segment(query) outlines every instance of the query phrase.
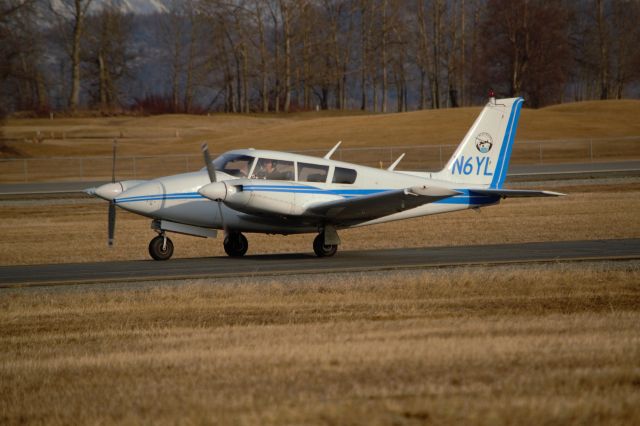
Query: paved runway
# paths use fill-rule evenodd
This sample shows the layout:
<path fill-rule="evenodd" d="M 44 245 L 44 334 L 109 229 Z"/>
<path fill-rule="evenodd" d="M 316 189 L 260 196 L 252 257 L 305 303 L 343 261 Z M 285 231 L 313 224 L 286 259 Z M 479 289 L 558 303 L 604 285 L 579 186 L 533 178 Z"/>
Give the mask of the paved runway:
<path fill-rule="evenodd" d="M 472 246 L 417 248 L 338 252 L 335 257 L 320 259 L 309 253 L 297 254 L 257 255 L 240 258 L 217 257 L 211 258 L 176 259 L 163 262 L 153 261 L 127 261 L 75 264 L 66 264 L 0 267 L 0 288 L 27 286 L 100 282 L 119 282 L 195 278 L 238 277 L 292 274 L 306 274 L 404 269 L 415 269 L 462 265 L 490 265 L 510 263 L 547 262 L 571 260 L 626 259 L 640 259 L 640 239 L 623 239 L 617 240 L 574 241 Z"/>

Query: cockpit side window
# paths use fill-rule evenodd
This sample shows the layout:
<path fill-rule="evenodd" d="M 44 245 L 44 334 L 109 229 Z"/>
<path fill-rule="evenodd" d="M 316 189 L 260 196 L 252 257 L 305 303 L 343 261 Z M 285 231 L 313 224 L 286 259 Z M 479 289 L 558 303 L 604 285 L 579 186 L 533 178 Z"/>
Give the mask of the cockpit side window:
<path fill-rule="evenodd" d="M 246 155 L 234 154 L 224 154 L 213 161 L 216 170 L 220 171 L 235 177 L 242 178 L 248 177 L 248 174 L 254 161 L 254 157 Z"/>
<path fill-rule="evenodd" d="M 295 173 L 293 161 L 279 160 L 264 158 L 259 158 L 254 171 L 252 178 L 258 179 L 279 180 L 287 180 L 291 181 L 295 180 Z"/>
<path fill-rule="evenodd" d="M 298 181 L 309 182 L 326 182 L 329 169 L 329 167 L 327 166 L 305 163 L 298 162 Z"/>
<path fill-rule="evenodd" d="M 339 184 L 353 184 L 355 181 L 357 176 L 357 172 L 352 169 L 343 168 L 339 167 L 335 167 L 335 169 L 332 182 Z"/>

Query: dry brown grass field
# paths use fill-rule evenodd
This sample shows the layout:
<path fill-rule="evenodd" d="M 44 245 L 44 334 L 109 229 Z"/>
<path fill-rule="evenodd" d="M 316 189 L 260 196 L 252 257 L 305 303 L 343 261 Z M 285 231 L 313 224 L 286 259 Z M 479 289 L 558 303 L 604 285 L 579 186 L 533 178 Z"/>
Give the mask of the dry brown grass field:
<path fill-rule="evenodd" d="M 544 183 L 539 187 L 570 193 L 568 197 L 541 199 L 507 199 L 500 204 L 477 211 L 465 211 L 342 231 L 342 250 L 455 245 L 515 243 L 519 242 L 640 237 L 640 183 L 633 179 L 631 182 L 597 186 L 572 186 Z M 155 233 L 149 228 L 151 220 L 118 210 L 115 248 L 110 249 L 106 247 L 107 203 L 98 200 L 86 199 L 63 199 L 45 202 L 36 200 L 5 201 L 0 204 L 0 264 L 4 265 L 148 259 L 147 245 Z M 249 254 L 295 252 L 311 252 L 312 235 L 271 236 L 259 234 L 249 234 Z M 221 239 L 203 239 L 172 234 L 175 247 L 174 257 L 193 257 L 224 256 Z"/>
<path fill-rule="evenodd" d="M 138 284 L 122 288 L 97 285 L 81 288 L 4 291 L 0 297 L 0 423 L 5 424 L 396 424 L 465 424 L 512 425 L 571 424 L 636 425 L 640 423 L 640 265 L 636 262 L 454 269 L 386 274 L 359 274 L 214 281 L 203 280 L 174 285 L 160 283 Z"/>
<path fill-rule="evenodd" d="M 479 107 L 457 109 L 431 110 L 390 114 L 364 114 L 323 112 L 271 115 L 246 115 L 216 114 L 209 116 L 167 115 L 163 116 L 141 117 L 70 118 L 40 119 L 9 119 L 4 128 L 5 135 L 13 141 L 7 144 L 26 157 L 111 155 L 111 138 L 120 138 L 120 155 L 198 154 L 201 141 L 207 140 L 213 152 L 249 147 L 285 150 L 327 149 L 341 139 L 345 147 L 458 144 L 480 111 Z M 525 108 L 519 120 L 518 140 L 531 140 L 599 138 L 614 138 L 640 135 L 640 101 L 634 100 L 598 101 L 565 104 L 534 110 Z"/>
<path fill-rule="evenodd" d="M 0 295 L 0 424 L 492 424 L 640 424 L 640 261 L 442 269 L 438 270 L 139 283 L 1 290 Z M 352 145 L 428 144 L 457 143 L 479 110 L 471 109 L 380 115 L 293 114 L 289 116 L 255 116 L 169 117 L 33 120 L 9 120 L 8 132 L 27 138 L 35 127 L 54 135 L 40 143 L 16 142 L 23 155 L 109 155 L 111 133 L 123 132 L 123 154 L 194 152 L 203 138 L 215 140 L 220 151 L 241 145 L 282 149 L 327 148 L 339 138 Z M 341 250 L 640 237 L 640 183 L 637 178 L 617 178 L 592 181 L 544 182 L 537 187 L 569 193 L 563 198 L 505 200 L 499 206 L 343 231 Z M 107 203 L 86 198 L 0 200 L 0 265 L 148 259 L 147 244 L 153 236 L 148 220 L 119 210 L 115 248 L 106 248 Z M 519 138 L 611 137 L 640 134 L 640 101 L 565 105 L 523 112 Z M 249 253 L 311 252 L 312 235 L 270 236 L 249 234 Z M 174 235 L 175 257 L 224 256 L 221 241 Z M 425 129 L 432 129 L 442 138 L 426 140 Z M 54 136 L 64 130 L 66 139 Z"/>

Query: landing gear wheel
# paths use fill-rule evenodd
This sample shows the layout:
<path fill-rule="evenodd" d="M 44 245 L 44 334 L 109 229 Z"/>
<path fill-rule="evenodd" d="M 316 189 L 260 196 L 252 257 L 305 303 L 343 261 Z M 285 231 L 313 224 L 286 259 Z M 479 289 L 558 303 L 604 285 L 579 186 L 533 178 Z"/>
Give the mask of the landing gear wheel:
<path fill-rule="evenodd" d="M 155 260 L 168 260 L 173 255 L 174 247 L 172 241 L 168 237 L 158 236 L 150 240 L 149 249 L 149 253 L 151 257 Z"/>
<path fill-rule="evenodd" d="M 223 243 L 225 252 L 232 257 L 241 257 L 247 252 L 248 248 L 248 241 L 246 237 L 241 233 L 237 232 L 233 232 L 226 235 Z"/>
<path fill-rule="evenodd" d="M 319 257 L 329 257 L 334 255 L 337 251 L 337 245 L 324 245 L 324 233 L 319 233 L 316 237 L 313 242 L 313 247 L 315 254 Z"/>

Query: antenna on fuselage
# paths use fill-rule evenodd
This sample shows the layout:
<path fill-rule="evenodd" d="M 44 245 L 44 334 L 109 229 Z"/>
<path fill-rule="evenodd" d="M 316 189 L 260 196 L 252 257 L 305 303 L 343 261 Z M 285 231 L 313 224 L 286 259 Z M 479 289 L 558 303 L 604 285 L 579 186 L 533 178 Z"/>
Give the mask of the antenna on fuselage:
<path fill-rule="evenodd" d="M 337 149 L 340 146 L 342 141 L 338 141 L 336 145 L 322 158 L 326 159 L 330 159 L 330 158 Z"/>
<path fill-rule="evenodd" d="M 386 169 L 389 171 L 393 171 L 397 165 L 398 165 L 405 155 L 405 153 L 403 153 Z"/>

